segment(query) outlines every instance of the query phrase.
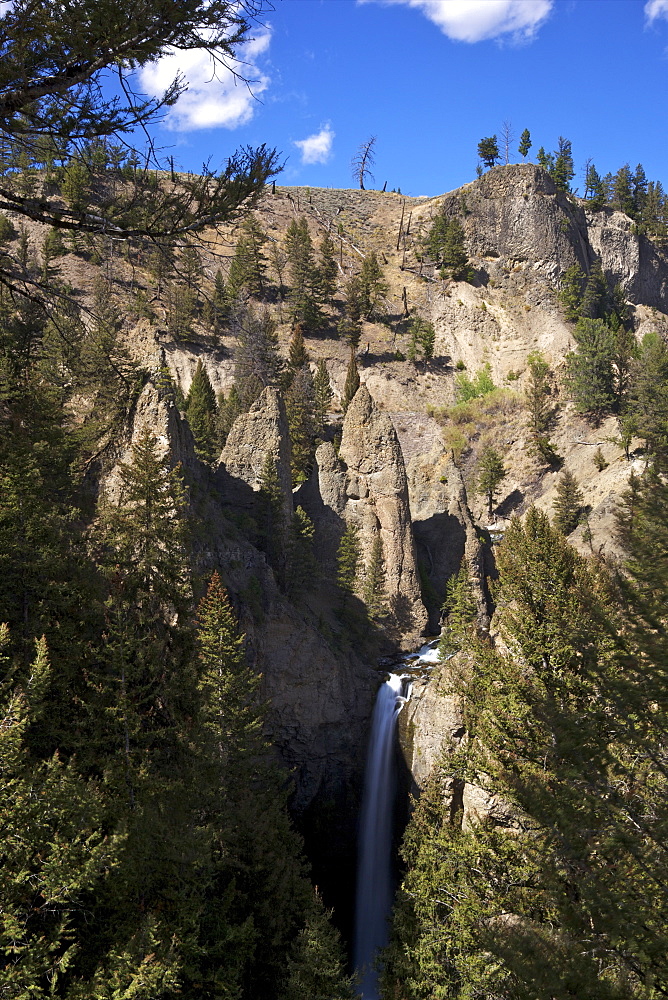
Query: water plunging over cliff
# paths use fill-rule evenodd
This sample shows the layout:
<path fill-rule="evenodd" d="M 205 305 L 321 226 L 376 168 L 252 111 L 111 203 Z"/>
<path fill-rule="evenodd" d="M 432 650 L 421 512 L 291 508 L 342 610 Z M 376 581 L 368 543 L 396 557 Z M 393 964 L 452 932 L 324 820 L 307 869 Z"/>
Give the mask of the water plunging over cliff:
<path fill-rule="evenodd" d="M 387 923 L 392 903 L 392 853 L 393 809 L 395 793 L 395 777 L 393 764 L 394 740 L 397 717 L 410 692 L 401 676 L 392 673 L 379 690 L 372 718 L 371 735 L 367 759 L 360 829 L 354 958 L 356 967 L 361 975 L 361 989 L 364 1000 L 378 1000 L 377 974 L 373 968 L 376 953 L 387 944 Z"/>

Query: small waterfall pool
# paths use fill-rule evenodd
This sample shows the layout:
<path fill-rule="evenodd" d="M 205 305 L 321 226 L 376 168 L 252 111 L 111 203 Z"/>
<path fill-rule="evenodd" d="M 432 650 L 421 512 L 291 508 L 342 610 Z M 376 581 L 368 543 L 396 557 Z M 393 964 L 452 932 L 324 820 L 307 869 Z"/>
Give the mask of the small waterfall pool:
<path fill-rule="evenodd" d="M 396 779 L 394 761 L 396 724 L 398 716 L 411 694 L 411 674 L 393 672 L 379 689 L 371 721 L 371 733 L 367 757 L 359 836 L 354 952 L 354 964 L 361 978 L 360 987 L 363 1000 L 379 1000 L 378 977 L 374 964 L 378 952 L 386 946 L 388 937 L 388 920 L 393 902 L 392 849 Z M 416 668 L 429 669 L 439 662 L 438 642 L 426 644 L 416 653 L 404 658 L 403 665 L 412 671 Z"/>

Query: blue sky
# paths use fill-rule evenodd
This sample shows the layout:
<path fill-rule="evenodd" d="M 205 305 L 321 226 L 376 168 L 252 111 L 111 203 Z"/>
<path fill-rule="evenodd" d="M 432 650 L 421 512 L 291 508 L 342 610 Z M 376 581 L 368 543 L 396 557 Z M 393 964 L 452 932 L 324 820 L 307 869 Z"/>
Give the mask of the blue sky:
<path fill-rule="evenodd" d="M 641 162 L 649 178 L 659 180 L 668 188 L 668 0 L 361 0 L 275 0 L 274 8 L 255 31 L 255 39 L 241 55 L 255 95 L 225 77 L 210 82 L 210 67 L 196 55 L 183 69 L 193 85 L 158 132 L 182 168 L 197 170 L 206 159 L 215 167 L 238 146 L 265 143 L 280 150 L 287 163 L 278 183 L 324 187 L 352 187 L 350 160 L 361 142 L 376 135 L 375 187 L 397 188 L 410 195 L 437 195 L 475 178 L 477 142 L 484 136 L 500 132 L 503 121 L 510 121 L 517 137 L 526 126 L 534 143 L 529 160 L 541 145 L 553 151 L 561 134 L 572 142 L 577 174 L 572 186 L 583 188 L 581 172 L 586 158 L 592 158 L 600 173 Z M 179 66 L 176 59 L 146 71 L 142 80 L 146 89 L 161 89 Z"/>

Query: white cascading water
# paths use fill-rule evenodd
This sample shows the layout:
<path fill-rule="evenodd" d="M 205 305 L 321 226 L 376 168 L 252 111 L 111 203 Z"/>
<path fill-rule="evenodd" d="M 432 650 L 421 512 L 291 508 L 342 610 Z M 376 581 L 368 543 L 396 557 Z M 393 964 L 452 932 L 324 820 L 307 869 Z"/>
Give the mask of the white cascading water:
<path fill-rule="evenodd" d="M 354 956 L 355 966 L 361 977 L 361 990 L 364 1000 L 378 1000 L 377 974 L 374 964 L 378 951 L 387 945 L 388 933 L 387 923 L 392 904 L 392 845 L 395 778 L 393 763 L 394 741 L 397 717 L 408 697 L 401 697 L 404 681 L 400 675 L 392 674 L 379 690 L 372 718 L 371 733 L 366 769 L 360 828 L 356 909 L 356 926 Z"/>

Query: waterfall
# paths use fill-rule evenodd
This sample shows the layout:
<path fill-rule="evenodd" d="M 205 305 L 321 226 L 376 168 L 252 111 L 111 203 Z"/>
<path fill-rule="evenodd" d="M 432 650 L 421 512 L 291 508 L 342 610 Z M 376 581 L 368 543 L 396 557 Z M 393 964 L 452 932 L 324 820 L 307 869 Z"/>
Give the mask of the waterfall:
<path fill-rule="evenodd" d="M 361 977 L 361 989 L 364 1000 L 378 1000 L 377 976 L 373 964 L 378 951 L 386 945 L 388 933 L 387 922 L 391 910 L 393 893 L 392 876 L 392 852 L 393 810 L 395 794 L 395 778 L 392 760 L 397 717 L 407 698 L 402 696 L 404 682 L 401 676 L 392 673 L 379 690 L 372 718 L 371 733 L 366 769 L 360 828 L 354 958 L 356 967 Z"/>

